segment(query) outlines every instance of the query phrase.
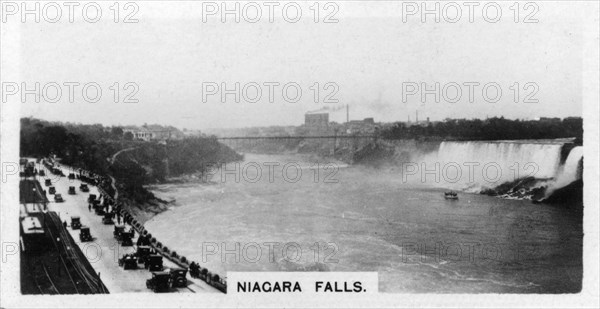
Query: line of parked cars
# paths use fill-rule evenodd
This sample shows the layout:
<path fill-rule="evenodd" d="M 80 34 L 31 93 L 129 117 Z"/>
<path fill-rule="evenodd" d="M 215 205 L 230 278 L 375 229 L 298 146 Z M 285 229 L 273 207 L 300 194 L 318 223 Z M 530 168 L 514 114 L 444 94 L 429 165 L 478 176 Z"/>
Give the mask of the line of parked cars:
<path fill-rule="evenodd" d="M 186 268 L 179 268 L 165 269 L 163 262 L 163 256 L 156 252 L 153 248 L 149 246 L 149 241 L 144 242 L 145 237 L 140 237 L 135 247 L 136 251 L 130 254 L 126 254 L 118 260 L 118 265 L 125 270 L 143 268 L 147 269 L 152 273 L 152 277 L 146 281 L 146 287 L 155 292 L 169 292 L 173 288 L 182 287 L 186 287 L 188 283 L 186 276 L 188 271 Z M 95 194 L 89 194 L 87 201 L 94 210 L 95 214 L 102 216 L 102 223 L 107 224 L 114 224 L 113 218 L 115 213 L 107 211 L 108 204 L 102 203 L 100 198 Z M 133 239 L 136 231 L 132 228 L 126 232 L 124 225 L 115 225 L 113 235 L 122 246 L 133 246 Z M 93 240 L 89 227 L 82 225 L 80 216 L 71 216 L 71 229 L 80 231 L 79 236 L 81 242 L 88 242 Z M 54 195 L 55 202 L 63 202 L 62 194 L 56 193 L 56 189 L 52 184 L 51 179 L 45 179 L 45 186 L 49 187 L 49 193 Z M 90 189 L 87 183 L 81 183 L 78 189 L 82 192 L 89 192 Z M 68 195 L 77 195 L 76 186 L 69 186 L 68 191 Z M 70 173 L 67 177 L 71 180 L 78 178 L 84 181 L 81 177 L 77 177 L 74 173 Z M 51 170 L 54 174 L 59 174 L 59 169 Z"/>

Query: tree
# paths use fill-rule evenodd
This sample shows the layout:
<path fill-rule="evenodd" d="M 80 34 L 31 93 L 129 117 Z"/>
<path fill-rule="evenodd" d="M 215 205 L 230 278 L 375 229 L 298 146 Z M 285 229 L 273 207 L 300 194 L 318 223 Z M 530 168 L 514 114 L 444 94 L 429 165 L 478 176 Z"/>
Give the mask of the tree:
<path fill-rule="evenodd" d="M 128 131 L 129 132 L 125 132 L 123 135 L 124 139 L 129 141 L 133 140 L 134 137 L 132 133 Z"/>
<path fill-rule="evenodd" d="M 114 138 L 121 139 L 123 136 L 124 132 L 122 128 L 118 127 L 113 127 L 111 131 L 111 135 L 112 134 Z"/>

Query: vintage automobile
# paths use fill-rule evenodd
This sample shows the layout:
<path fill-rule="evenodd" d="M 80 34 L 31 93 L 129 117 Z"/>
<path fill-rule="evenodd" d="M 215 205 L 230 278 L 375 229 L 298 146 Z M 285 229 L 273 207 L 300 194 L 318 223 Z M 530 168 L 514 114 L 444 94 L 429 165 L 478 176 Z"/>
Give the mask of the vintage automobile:
<path fill-rule="evenodd" d="M 120 225 L 115 225 L 114 228 L 113 234 L 114 238 L 118 241 L 121 241 L 123 233 L 124 233 L 125 227 L 126 226 Z"/>
<path fill-rule="evenodd" d="M 209 284 L 224 293 L 226 293 L 227 289 L 227 285 L 226 281 L 217 274 L 212 275 L 212 278 L 211 276 L 207 274 L 207 278 L 211 277 L 210 278 Z"/>
<path fill-rule="evenodd" d="M 108 212 L 105 212 L 102 221 L 103 224 L 108 225 L 114 224 L 113 219 L 112 221 L 113 216 L 112 213 Z"/>
<path fill-rule="evenodd" d="M 138 267 L 137 257 L 133 254 L 126 254 L 118 260 L 119 267 L 120 266 L 122 266 L 124 270 L 133 269 L 137 269 Z"/>
<path fill-rule="evenodd" d="M 150 244 L 150 238 L 143 235 L 140 235 L 137 240 L 137 245 L 140 246 L 149 246 Z M 133 228 L 132 230 L 132 234 L 134 232 Z"/>
<path fill-rule="evenodd" d="M 186 280 L 187 269 L 179 268 L 172 268 L 174 269 L 170 269 L 171 280 L 173 288 L 174 287 L 186 287 L 187 285 L 187 278 Z"/>
<path fill-rule="evenodd" d="M 45 179 L 45 186 L 51 186 L 52 184 L 51 179 Z"/>
<path fill-rule="evenodd" d="M 68 179 L 73 180 L 75 179 L 75 174 L 73 173 L 69 173 L 68 178 Z"/>
<path fill-rule="evenodd" d="M 94 210 L 97 215 L 105 215 L 105 207 L 101 205 L 100 204 L 98 200 L 94 201 L 94 202 L 92 206 Z"/>
<path fill-rule="evenodd" d="M 42 169 L 41 169 L 38 174 L 40 176 L 46 176 L 45 171 Z"/>
<path fill-rule="evenodd" d="M 97 196 L 94 194 L 89 194 L 88 201 L 88 203 L 91 203 L 96 200 Z M 81 187 L 80 188 L 81 190 Z"/>
<path fill-rule="evenodd" d="M 145 266 L 147 261 L 149 256 L 151 255 L 151 251 L 149 246 L 137 246 L 135 255 L 138 263 L 143 263 Z"/>
<path fill-rule="evenodd" d="M 82 226 L 80 230 L 80 235 L 79 233 L 80 241 L 84 242 L 91 241 L 92 241 L 92 237 L 90 233 L 90 228 L 85 226 Z"/>
<path fill-rule="evenodd" d="M 52 185 L 49 189 L 49 194 L 55 194 L 56 192 L 56 188 L 53 186 Z"/>
<path fill-rule="evenodd" d="M 133 243 L 132 238 L 130 233 L 129 233 L 126 232 L 121 235 L 121 246 L 133 246 Z"/>
<path fill-rule="evenodd" d="M 89 192 L 89 188 L 87 184 L 81 184 L 79 188 L 82 192 Z M 94 198 L 95 200 L 95 197 Z"/>
<path fill-rule="evenodd" d="M 163 257 L 160 255 L 156 254 L 152 254 L 147 257 L 147 258 L 145 262 L 145 268 L 151 271 L 162 271 L 163 269 Z"/>
<path fill-rule="evenodd" d="M 171 281 L 172 281 L 170 273 L 161 271 L 159 272 L 152 272 L 152 278 L 148 279 L 146 283 L 147 288 L 152 290 L 155 292 L 168 292 L 171 287 Z"/>
<path fill-rule="evenodd" d="M 81 224 L 80 217 L 78 216 L 71 216 L 71 227 L 73 230 L 78 229 L 80 229 L 82 225 Z"/>
<path fill-rule="evenodd" d="M 68 190 L 68 194 L 73 195 L 77 194 L 76 193 L 76 191 L 74 186 L 70 186 Z"/>
<path fill-rule="evenodd" d="M 64 202 L 64 198 L 63 200 L 62 195 L 57 193 L 58 194 L 55 194 L 54 198 L 55 202 Z"/>

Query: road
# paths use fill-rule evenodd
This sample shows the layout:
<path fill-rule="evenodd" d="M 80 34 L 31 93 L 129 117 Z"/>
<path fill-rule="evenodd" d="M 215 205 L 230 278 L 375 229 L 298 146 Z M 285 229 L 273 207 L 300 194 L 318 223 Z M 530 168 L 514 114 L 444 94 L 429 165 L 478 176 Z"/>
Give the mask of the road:
<path fill-rule="evenodd" d="M 134 252 L 133 247 L 122 247 L 113 236 L 114 225 L 106 225 L 102 223 L 102 217 L 89 210 L 87 200 L 90 193 L 99 196 L 96 186 L 88 185 L 91 191 L 87 193 L 79 191 L 80 180 L 71 180 L 66 177 L 60 177 L 53 174 L 41 164 L 36 164 L 39 170 L 44 169 L 47 177 L 38 177 L 43 185 L 43 179 L 48 178 L 52 179 L 52 185 L 56 187 L 56 192 L 62 194 L 65 201 L 61 203 L 55 203 L 53 195 L 47 195 L 50 202 L 47 208 L 58 213 L 63 221 L 67 222 L 69 232 L 89 261 L 93 268 L 97 271 L 110 293 L 131 292 L 151 292 L 146 287 L 146 280 L 151 277 L 151 273 L 143 268 L 135 270 L 124 270 L 118 266 L 118 259 L 124 254 Z M 200 280 L 191 279 L 188 272 L 188 288 L 179 288 L 172 291 L 186 293 L 192 292 L 205 293 L 222 293 Z M 94 242 L 81 243 L 79 239 L 79 230 L 73 230 L 70 226 L 70 216 L 80 216 L 82 225 L 90 227 L 91 234 L 94 238 Z M 177 266 L 167 259 L 163 259 L 164 268 L 176 268 Z M 73 171 L 70 167 L 60 166 L 66 176 Z M 67 194 L 69 186 L 74 186 L 77 194 L 71 195 Z"/>

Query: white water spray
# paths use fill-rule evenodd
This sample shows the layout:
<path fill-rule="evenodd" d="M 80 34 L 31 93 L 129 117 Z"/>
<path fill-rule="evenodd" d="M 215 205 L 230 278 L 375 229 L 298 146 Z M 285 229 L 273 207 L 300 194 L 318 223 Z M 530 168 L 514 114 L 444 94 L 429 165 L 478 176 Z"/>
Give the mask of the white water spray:
<path fill-rule="evenodd" d="M 436 153 L 426 157 L 424 163 L 428 170 L 434 169 L 435 163 L 439 164 L 441 177 L 438 186 L 474 192 L 487 188 L 493 188 L 504 183 L 527 177 L 532 177 L 538 179 L 551 179 L 557 176 L 560 165 L 561 143 L 528 143 L 508 141 L 478 142 L 470 141 L 468 142 L 443 142 Z"/>

